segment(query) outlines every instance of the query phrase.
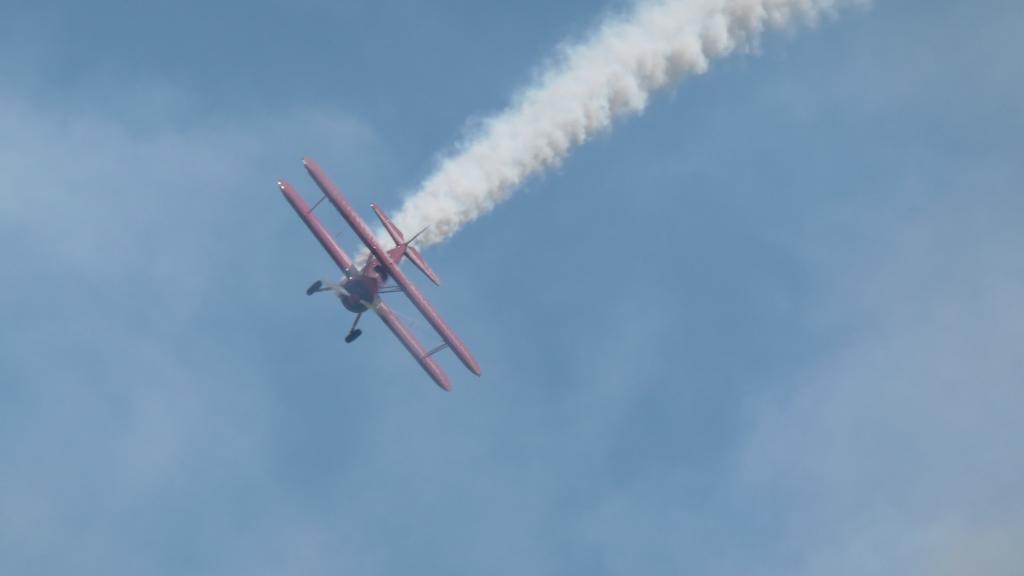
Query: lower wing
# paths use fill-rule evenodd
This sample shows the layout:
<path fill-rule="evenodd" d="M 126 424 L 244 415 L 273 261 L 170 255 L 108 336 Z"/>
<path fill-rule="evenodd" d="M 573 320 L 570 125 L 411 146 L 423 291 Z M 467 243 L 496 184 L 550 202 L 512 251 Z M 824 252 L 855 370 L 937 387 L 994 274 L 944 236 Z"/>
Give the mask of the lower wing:
<path fill-rule="evenodd" d="M 451 391 L 451 386 L 447 376 L 433 358 L 430 352 L 426 351 L 420 343 L 392 310 L 383 302 L 378 300 L 372 307 L 374 311 L 402 343 L 424 369 L 440 387 L 447 391 Z"/>

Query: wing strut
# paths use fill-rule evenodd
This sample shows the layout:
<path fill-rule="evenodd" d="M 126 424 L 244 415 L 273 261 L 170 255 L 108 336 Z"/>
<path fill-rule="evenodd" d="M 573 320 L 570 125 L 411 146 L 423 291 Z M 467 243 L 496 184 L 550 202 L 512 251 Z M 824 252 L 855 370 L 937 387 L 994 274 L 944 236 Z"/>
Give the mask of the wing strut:
<path fill-rule="evenodd" d="M 449 348 L 449 346 L 447 343 L 443 343 L 426 353 L 425 357 L 430 357 L 439 352 Z"/>
<path fill-rule="evenodd" d="M 322 195 L 321 194 L 321 198 L 310 208 L 309 209 L 308 213 L 312 213 L 324 200 L 326 197 Z"/>

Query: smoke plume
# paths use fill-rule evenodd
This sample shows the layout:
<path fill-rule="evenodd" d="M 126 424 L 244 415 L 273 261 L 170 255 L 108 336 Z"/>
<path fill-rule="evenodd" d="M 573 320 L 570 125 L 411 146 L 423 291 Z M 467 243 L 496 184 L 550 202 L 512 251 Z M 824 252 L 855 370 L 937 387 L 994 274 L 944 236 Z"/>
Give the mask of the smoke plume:
<path fill-rule="evenodd" d="M 411 233 L 429 226 L 418 242 L 421 247 L 441 242 L 506 199 L 528 177 L 559 164 L 572 149 L 608 127 L 618 118 L 643 112 L 653 91 L 672 85 L 688 75 L 705 73 L 711 59 L 754 47 L 765 30 L 795 23 L 813 23 L 842 4 L 855 3 L 859 0 L 654 0 L 640 3 L 624 16 L 610 19 L 581 43 L 564 47 L 558 59 L 504 111 L 484 121 L 479 131 L 456 148 L 406 201 L 393 219 L 400 228 Z"/>

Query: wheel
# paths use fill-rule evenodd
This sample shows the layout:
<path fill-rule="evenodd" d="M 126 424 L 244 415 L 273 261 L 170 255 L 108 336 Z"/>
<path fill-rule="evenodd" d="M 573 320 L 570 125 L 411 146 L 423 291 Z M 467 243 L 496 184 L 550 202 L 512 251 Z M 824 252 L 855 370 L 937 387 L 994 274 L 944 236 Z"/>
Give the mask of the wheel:
<path fill-rule="evenodd" d="M 351 343 L 357 339 L 362 333 L 361 329 L 356 329 L 349 333 L 345 338 L 345 343 Z"/>

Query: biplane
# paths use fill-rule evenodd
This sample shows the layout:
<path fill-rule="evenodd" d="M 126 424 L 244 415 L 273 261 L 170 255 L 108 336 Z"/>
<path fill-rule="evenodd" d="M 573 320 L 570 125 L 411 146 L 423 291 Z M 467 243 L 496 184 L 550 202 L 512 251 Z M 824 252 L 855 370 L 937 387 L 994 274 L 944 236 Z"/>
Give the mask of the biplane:
<path fill-rule="evenodd" d="M 421 366 L 442 389 L 450 391 L 451 385 L 447 376 L 435 360 L 434 354 L 449 348 L 469 370 L 477 375 L 482 374 L 479 365 L 465 345 L 399 267 L 402 260 L 407 259 L 436 285 L 440 285 L 438 278 L 412 243 L 419 234 L 408 240 L 378 206 L 371 204 L 372 209 L 395 243 L 393 248 L 385 249 L 352 206 L 312 159 L 306 158 L 302 163 L 323 194 L 312 209 L 287 181 L 282 180 L 277 183 L 284 196 L 344 275 L 340 281 L 320 280 L 309 287 L 306 293 L 333 292 L 345 308 L 356 315 L 345 341 L 350 344 L 363 333 L 357 326 L 365 311 L 373 311 L 396 336 Z M 341 249 L 314 213 L 325 197 L 332 204 L 370 252 L 367 262 L 361 268 Z M 381 294 L 403 292 L 442 339 L 442 345 L 426 350 L 390 307 L 383 302 Z"/>

